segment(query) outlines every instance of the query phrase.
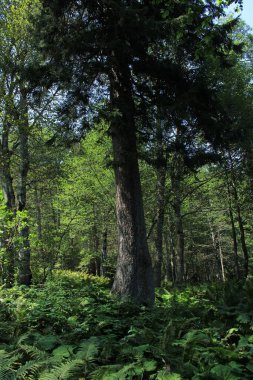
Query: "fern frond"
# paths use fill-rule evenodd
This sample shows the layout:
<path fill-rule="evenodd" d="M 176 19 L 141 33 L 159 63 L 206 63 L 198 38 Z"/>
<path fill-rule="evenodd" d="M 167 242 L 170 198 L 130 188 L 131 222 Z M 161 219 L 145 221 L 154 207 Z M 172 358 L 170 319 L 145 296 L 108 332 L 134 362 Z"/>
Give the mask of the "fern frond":
<path fill-rule="evenodd" d="M 46 371 L 40 374 L 39 380 L 72 380 L 76 378 L 78 378 L 79 374 L 82 375 L 80 373 L 84 366 L 84 364 L 82 360 L 75 359 L 75 360 L 68 361 L 59 365 L 54 367 L 50 372 Z"/>
<path fill-rule="evenodd" d="M 31 359 L 42 360 L 46 359 L 48 356 L 48 354 L 44 351 L 41 350 L 34 346 L 27 345 L 23 344 L 25 345 L 20 345 L 19 348 L 28 355 Z"/>
<path fill-rule="evenodd" d="M 122 367 L 122 365 L 114 364 L 116 365 L 107 365 L 99 367 L 99 368 L 91 373 L 91 379 L 94 380 L 118 380 L 118 375 L 117 377 L 118 372 Z"/>
<path fill-rule="evenodd" d="M 31 338 L 31 332 L 27 332 L 27 333 L 22 334 L 19 338 L 17 342 L 17 344 L 18 346 L 22 344 L 23 342 L 29 340 L 27 339 Z"/>
<path fill-rule="evenodd" d="M 35 380 L 37 377 L 39 371 L 45 364 L 45 362 L 38 362 L 34 360 L 30 361 L 28 361 L 23 365 L 16 371 L 16 379 L 33 380 Z"/>
<path fill-rule="evenodd" d="M 9 353 L 3 350 L 0 351 L 0 356 L 1 370 L 11 370 L 13 369 L 15 364 L 21 360 L 22 356 L 16 351 Z"/>
<path fill-rule="evenodd" d="M 76 356 L 78 359 L 82 359 L 86 362 L 90 362 L 94 361 L 98 353 L 99 345 L 98 339 L 94 337 L 89 339 L 88 340 L 81 343 L 78 349 Z"/>
<path fill-rule="evenodd" d="M 16 378 L 14 371 L 11 369 L 4 368 L 0 368 L 0 380 L 15 380 L 15 376 Z"/>

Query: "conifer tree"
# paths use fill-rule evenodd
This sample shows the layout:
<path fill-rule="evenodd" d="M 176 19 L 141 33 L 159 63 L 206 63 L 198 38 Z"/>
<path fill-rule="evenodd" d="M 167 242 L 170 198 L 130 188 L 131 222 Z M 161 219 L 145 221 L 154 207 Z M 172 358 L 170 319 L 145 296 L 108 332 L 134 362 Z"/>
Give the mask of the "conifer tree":
<path fill-rule="evenodd" d="M 95 1 L 91 0 L 43 0 L 42 5 L 42 12 L 37 22 L 37 42 L 45 57 L 44 65 L 38 68 L 31 68 L 30 76 L 36 81 L 40 76 L 40 82 L 49 85 L 59 82 L 66 95 L 62 108 L 62 127 L 74 124 L 75 128 L 85 127 L 92 116 L 102 116 L 109 121 L 113 148 L 113 161 L 116 183 L 116 204 L 119 238 L 119 257 L 112 291 L 121 297 L 134 299 L 139 302 L 153 303 L 154 293 L 152 266 L 147 244 L 138 161 L 137 132 L 136 117 L 150 105 L 154 106 L 158 100 L 154 94 L 162 94 L 162 98 L 170 108 L 191 108 L 209 133 L 212 120 L 209 116 L 212 98 L 207 81 L 203 74 L 202 63 L 213 55 L 218 56 L 225 63 L 229 63 L 226 53 L 231 47 L 231 42 L 227 35 L 234 22 L 221 26 L 216 23 L 217 18 L 224 15 L 224 9 L 231 1 L 193 1 L 109 0 Z M 100 107 L 100 115 L 94 105 L 101 99 L 104 106 Z"/>

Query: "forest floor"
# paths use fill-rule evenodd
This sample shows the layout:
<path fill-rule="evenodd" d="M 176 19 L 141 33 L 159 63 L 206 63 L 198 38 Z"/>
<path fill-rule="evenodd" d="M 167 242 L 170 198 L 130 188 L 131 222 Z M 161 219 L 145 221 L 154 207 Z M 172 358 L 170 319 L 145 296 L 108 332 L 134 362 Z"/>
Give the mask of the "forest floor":
<path fill-rule="evenodd" d="M 146 307 L 117 301 L 110 293 L 108 280 L 75 272 L 57 271 L 43 286 L 21 287 L 0 290 L 0 380 L 24 379 L 31 380 L 82 380 L 91 379 L 100 380 L 149 379 L 153 380 L 202 379 L 234 380 L 239 379 L 253 379 L 253 280 L 249 278 L 244 286 L 229 284 L 225 286 L 214 284 L 184 287 L 180 289 L 160 289 L 157 294 L 155 307 L 151 309 Z"/>

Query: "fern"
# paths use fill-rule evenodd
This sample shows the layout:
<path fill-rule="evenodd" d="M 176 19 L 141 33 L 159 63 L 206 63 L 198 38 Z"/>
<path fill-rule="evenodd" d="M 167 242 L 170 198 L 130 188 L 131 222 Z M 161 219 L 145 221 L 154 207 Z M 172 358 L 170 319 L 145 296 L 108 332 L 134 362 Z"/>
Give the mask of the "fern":
<path fill-rule="evenodd" d="M 54 349 L 52 353 L 55 358 L 59 358 L 63 359 L 64 358 L 68 358 L 73 355 L 74 346 L 70 345 L 61 345 Z"/>
<path fill-rule="evenodd" d="M 0 380 L 12 380 L 16 378 L 15 375 L 15 370 L 14 370 L 16 365 L 21 359 L 21 355 L 17 354 L 14 351 L 13 355 L 10 354 L 3 350 L 1 350 L 0 353 L 0 361 L 1 365 L 0 370 Z"/>
<path fill-rule="evenodd" d="M 41 350 L 36 347 L 28 345 L 20 345 L 19 348 L 21 350 L 27 354 L 30 358 L 38 361 L 46 359 L 48 356 L 48 354 L 44 351 Z"/>
<path fill-rule="evenodd" d="M 45 365 L 45 362 L 38 362 L 34 360 L 32 361 L 28 361 L 17 370 L 15 375 L 15 379 L 34 380 L 36 379 L 40 369 Z"/>
<path fill-rule="evenodd" d="M 20 345 L 24 343 L 25 342 L 29 341 L 31 337 L 31 332 L 26 332 L 26 333 L 21 335 L 18 340 L 17 343 L 17 345 Z"/>
<path fill-rule="evenodd" d="M 15 380 L 15 374 L 13 370 L 5 368 L 0 368 L 0 380 Z"/>
<path fill-rule="evenodd" d="M 81 378 L 83 366 L 83 361 L 78 359 L 74 359 L 53 367 L 53 368 L 50 372 L 46 371 L 40 374 L 39 379 L 40 380 L 72 380 L 79 379 L 80 376 Z"/>
<path fill-rule="evenodd" d="M 97 369 L 91 373 L 91 379 L 94 380 L 118 380 L 117 374 L 119 370 L 120 370 L 122 366 L 117 364 L 113 365 L 111 365 L 101 366 Z"/>
<path fill-rule="evenodd" d="M 86 363 L 94 361 L 98 353 L 99 343 L 98 344 L 98 339 L 94 337 L 93 337 L 89 339 L 88 340 L 81 343 L 78 349 L 76 356 L 79 359 L 83 359 Z"/>

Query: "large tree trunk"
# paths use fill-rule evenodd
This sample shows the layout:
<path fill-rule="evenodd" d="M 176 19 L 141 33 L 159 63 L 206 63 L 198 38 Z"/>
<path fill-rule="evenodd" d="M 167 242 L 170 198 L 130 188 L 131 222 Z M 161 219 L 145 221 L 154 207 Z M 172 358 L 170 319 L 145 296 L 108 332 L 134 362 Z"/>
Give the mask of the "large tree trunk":
<path fill-rule="evenodd" d="M 154 290 L 152 265 L 147 243 L 141 187 L 140 177 L 137 152 L 136 131 L 134 116 L 134 106 L 133 102 L 129 68 L 124 57 L 120 57 L 120 53 L 112 53 L 111 62 L 110 80 L 112 113 L 111 129 L 116 187 L 116 209 L 119 239 L 119 252 L 115 277 L 112 289 L 112 292 L 123 298 L 128 298 L 140 303 L 153 304 L 154 300 Z"/>
<path fill-rule="evenodd" d="M 2 136 L 0 150 L 0 157 L 1 161 L 0 168 L 0 175 L 2 187 L 4 198 L 8 212 L 8 217 L 10 222 L 15 218 L 16 208 L 16 204 L 14 191 L 13 186 L 13 181 L 11 173 L 10 161 L 11 157 L 11 153 L 9 149 L 9 132 L 10 124 L 4 121 L 3 125 Z M 4 267 L 3 280 L 7 287 L 11 287 L 14 282 L 15 264 L 15 258 L 14 235 L 15 229 L 16 228 L 12 227 L 5 231 L 3 236 L 1 245 L 5 248 L 5 263 Z"/>
<path fill-rule="evenodd" d="M 29 158 L 28 137 L 29 133 L 28 110 L 26 96 L 25 94 L 21 94 L 21 116 L 19 122 L 18 128 L 19 136 L 19 150 L 20 158 L 19 177 L 17 193 L 18 207 L 18 211 L 22 212 L 26 210 L 26 195 L 27 177 L 29 169 Z M 30 254 L 29 231 L 28 220 L 26 216 L 23 217 L 22 218 L 22 225 L 20 231 L 21 245 L 19 249 L 19 271 L 18 280 L 19 284 L 30 286 L 32 277 L 30 266 Z"/>

